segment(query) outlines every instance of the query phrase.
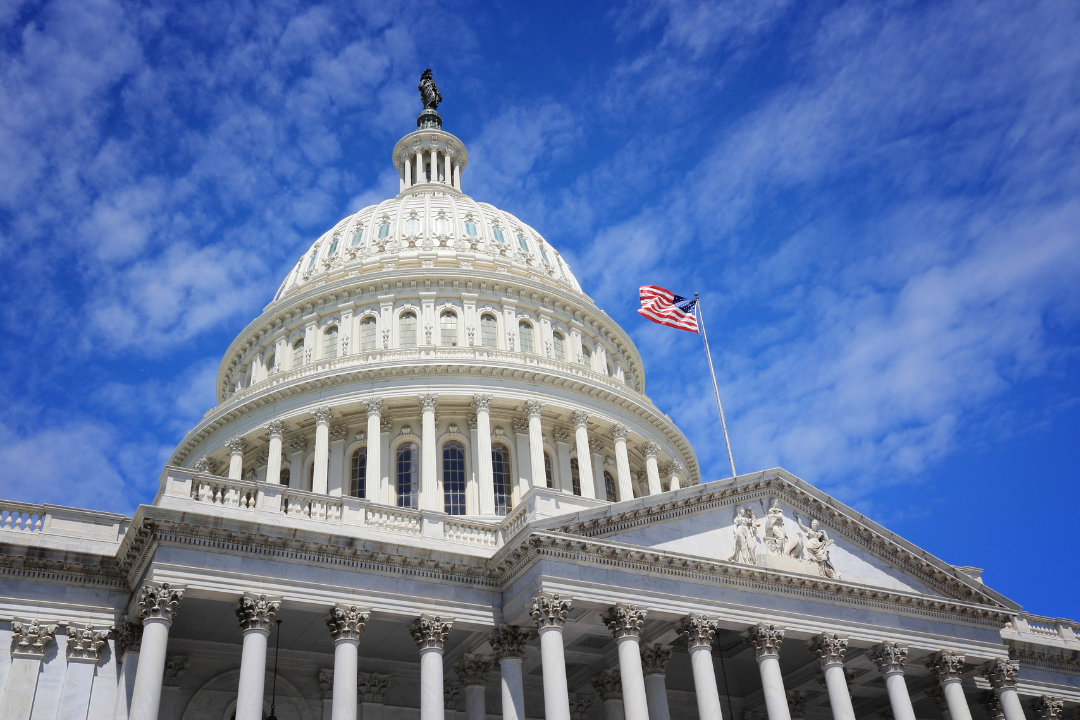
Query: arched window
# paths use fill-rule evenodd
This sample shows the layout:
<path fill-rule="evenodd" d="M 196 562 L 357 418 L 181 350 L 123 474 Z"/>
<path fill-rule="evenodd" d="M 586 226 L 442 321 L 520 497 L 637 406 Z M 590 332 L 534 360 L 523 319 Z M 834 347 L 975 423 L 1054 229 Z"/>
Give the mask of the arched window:
<path fill-rule="evenodd" d="M 362 241 L 364 231 L 362 227 L 356 230 L 353 235 L 351 241 L 351 247 L 359 247 Z"/>
<path fill-rule="evenodd" d="M 406 234 L 411 236 L 419 234 L 420 230 L 420 224 L 418 219 L 414 218 L 410 218 L 406 224 Z"/>
<path fill-rule="evenodd" d="M 522 320 L 519 324 L 519 331 L 520 347 L 522 352 L 531 354 L 534 353 L 533 328 L 531 324 Z"/>
<path fill-rule="evenodd" d="M 390 227 L 390 223 L 384 223 L 380 225 L 378 233 L 378 238 L 383 239 L 387 238 L 389 233 Z"/>
<path fill-rule="evenodd" d="M 377 321 L 374 316 L 366 316 L 361 323 L 360 338 L 361 336 L 361 351 L 374 351 L 376 348 L 376 337 Z"/>
<path fill-rule="evenodd" d="M 510 511 L 512 502 L 511 469 L 509 450 L 502 443 L 494 443 L 492 447 L 492 461 L 495 513 L 504 517 Z"/>
<path fill-rule="evenodd" d="M 564 336 L 560 333 L 557 332 L 553 334 L 553 346 L 555 359 L 559 361 L 565 361 L 565 341 Z"/>
<path fill-rule="evenodd" d="M 481 315 L 481 344 L 485 347 L 496 349 L 498 345 L 497 336 L 497 321 L 494 315 L 488 314 Z"/>
<path fill-rule="evenodd" d="M 571 457 L 570 464 L 572 487 L 572 491 L 575 496 L 581 496 L 580 469 L 577 457 Z"/>
<path fill-rule="evenodd" d="M 396 492 L 397 506 L 402 507 L 414 508 L 418 507 L 419 474 L 419 455 L 416 443 L 412 442 L 405 442 L 398 446 L 396 456 Z"/>
<path fill-rule="evenodd" d="M 279 475 L 279 484 L 284 486 L 288 486 L 290 482 L 290 477 L 291 473 L 289 468 L 285 467 L 280 470 Z"/>
<path fill-rule="evenodd" d="M 351 457 L 350 476 L 350 488 L 349 493 L 352 497 L 361 498 L 366 497 L 366 480 L 367 450 L 366 446 L 355 450 Z"/>
<path fill-rule="evenodd" d="M 441 343 L 443 346 L 454 347 L 458 346 L 458 321 L 456 313 L 447 309 L 440 314 L 440 325 Z"/>
<path fill-rule="evenodd" d="M 300 367 L 304 361 L 304 339 L 300 338 L 294 343 L 293 348 L 292 367 Z"/>
<path fill-rule="evenodd" d="M 327 253 L 327 258 L 331 257 L 335 254 L 338 247 L 339 241 L 338 236 L 335 236 L 332 241 Z"/>
<path fill-rule="evenodd" d="M 524 252 L 529 253 L 529 247 L 524 235 L 519 233 L 517 237 L 519 244 L 519 246 Z"/>
<path fill-rule="evenodd" d="M 502 230 L 498 227 L 493 228 L 493 233 L 495 240 L 501 244 L 506 242 Z"/>
<path fill-rule="evenodd" d="M 467 221 L 465 224 L 465 228 L 466 234 L 470 237 L 477 237 L 477 227 L 475 223 L 471 221 Z"/>
<path fill-rule="evenodd" d="M 338 327 L 335 325 L 327 329 L 324 334 L 324 358 L 333 358 L 337 356 L 338 340 Z"/>
<path fill-rule="evenodd" d="M 554 485 L 553 480 L 553 472 L 551 458 L 549 453 L 545 451 L 544 454 L 544 464 L 546 484 L 548 489 L 553 489 Z"/>
<path fill-rule="evenodd" d="M 443 479 L 445 512 L 451 515 L 466 515 L 466 507 L 465 492 L 466 484 L 465 453 L 463 445 L 454 439 L 443 444 Z"/>
<path fill-rule="evenodd" d="M 318 253 L 317 249 L 312 252 L 307 268 L 309 271 L 314 268 Z"/>
<path fill-rule="evenodd" d="M 616 483 L 611 473 L 605 470 L 603 474 L 604 478 L 605 488 L 608 500 L 613 502 L 617 501 L 617 490 Z"/>
<path fill-rule="evenodd" d="M 274 353 L 271 353 L 267 358 L 266 362 L 267 366 L 267 374 L 272 375 L 276 373 L 276 357 Z"/>
<path fill-rule="evenodd" d="M 538 245 L 544 264 L 550 266 L 550 262 L 543 243 L 538 243 Z"/>
<path fill-rule="evenodd" d="M 583 344 L 582 347 L 582 355 L 583 363 L 587 368 L 592 369 L 592 355 L 591 351 L 587 346 Z"/>
<path fill-rule="evenodd" d="M 400 316 L 400 347 L 413 348 L 417 347 L 417 318 L 414 312 L 409 311 L 404 313 Z"/>

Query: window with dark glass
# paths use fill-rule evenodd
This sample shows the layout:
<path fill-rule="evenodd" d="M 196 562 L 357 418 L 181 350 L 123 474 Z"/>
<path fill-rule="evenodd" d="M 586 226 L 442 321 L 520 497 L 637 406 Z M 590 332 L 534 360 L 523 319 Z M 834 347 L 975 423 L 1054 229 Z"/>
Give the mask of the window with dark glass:
<path fill-rule="evenodd" d="M 396 499 L 398 507 L 414 508 L 418 507 L 419 474 L 419 457 L 417 445 L 413 442 L 405 442 L 398 446 L 396 454 Z"/>
<path fill-rule="evenodd" d="M 456 313 L 448 310 L 442 312 L 440 316 L 440 338 L 442 346 L 456 347 L 458 344 L 458 321 Z"/>
<path fill-rule="evenodd" d="M 462 515 L 466 514 L 465 490 L 466 486 L 465 454 L 464 447 L 459 441 L 449 441 L 443 445 L 443 479 L 445 512 L 451 515 Z"/>
<path fill-rule="evenodd" d="M 352 497 L 361 498 L 366 497 L 366 481 L 367 447 L 360 447 L 354 451 L 351 458 L 350 473 L 350 489 L 349 493 Z"/>
<path fill-rule="evenodd" d="M 604 475 L 605 488 L 608 500 L 613 502 L 617 500 L 617 492 L 616 483 L 611 473 L 605 470 Z"/>
<path fill-rule="evenodd" d="M 546 485 L 548 489 L 553 489 L 554 485 L 553 480 L 553 472 L 551 458 L 549 453 L 545 451 L 544 456 L 544 461 Z"/>
<path fill-rule="evenodd" d="M 296 341 L 293 346 L 293 350 L 292 367 L 298 367 L 302 365 L 304 361 L 304 340 L 301 338 Z"/>
<path fill-rule="evenodd" d="M 580 496 L 581 494 L 580 471 L 578 459 L 577 457 L 573 457 L 570 461 L 572 488 L 573 495 Z"/>
<path fill-rule="evenodd" d="M 497 515 L 505 516 L 510 511 L 512 502 L 511 469 L 509 450 L 502 444 L 492 444 L 492 463 L 494 491 L 495 511 Z"/>
<path fill-rule="evenodd" d="M 530 354 L 534 353 L 533 328 L 531 324 L 522 320 L 519 325 L 520 348 L 522 352 Z"/>
<path fill-rule="evenodd" d="M 565 340 L 563 335 L 557 332 L 553 334 L 553 346 L 555 359 L 559 361 L 565 361 Z"/>
<path fill-rule="evenodd" d="M 281 469 L 279 473 L 279 484 L 286 486 L 290 484 L 290 469 L 286 467 Z"/>

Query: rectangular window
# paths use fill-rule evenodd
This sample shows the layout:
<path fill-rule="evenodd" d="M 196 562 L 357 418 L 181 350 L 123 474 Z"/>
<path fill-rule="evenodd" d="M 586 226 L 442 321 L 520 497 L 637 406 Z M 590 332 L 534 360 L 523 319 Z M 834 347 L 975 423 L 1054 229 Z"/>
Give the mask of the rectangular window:
<path fill-rule="evenodd" d="M 445 312 L 440 316 L 441 345 L 449 347 L 456 347 L 458 343 L 457 315 L 452 312 Z"/>
<path fill-rule="evenodd" d="M 530 354 L 534 353 L 533 330 L 531 324 L 525 322 L 519 323 L 519 333 L 521 352 Z"/>
<path fill-rule="evenodd" d="M 481 318 L 481 344 L 486 347 L 494 349 L 498 347 L 497 334 L 497 321 L 495 317 L 491 315 L 483 315 Z"/>
<path fill-rule="evenodd" d="M 411 312 L 407 312 L 401 316 L 400 325 L 401 347 L 409 348 L 413 348 L 417 347 L 417 319 L 415 314 Z"/>
<path fill-rule="evenodd" d="M 362 321 L 361 326 L 361 351 L 372 351 L 376 349 L 376 329 L 377 323 L 375 318 L 369 316 Z"/>
<path fill-rule="evenodd" d="M 565 361 L 566 358 L 565 353 L 565 341 L 563 336 L 556 332 L 553 337 L 554 355 L 556 360 L 561 361 Z"/>
<path fill-rule="evenodd" d="M 581 496 L 580 471 L 578 459 L 577 457 L 573 457 L 570 461 L 572 487 L 572 491 L 575 496 Z"/>
<path fill-rule="evenodd" d="M 367 447 L 362 447 L 354 451 L 351 459 L 350 490 L 350 496 L 358 498 L 362 498 L 366 497 L 366 481 Z"/>

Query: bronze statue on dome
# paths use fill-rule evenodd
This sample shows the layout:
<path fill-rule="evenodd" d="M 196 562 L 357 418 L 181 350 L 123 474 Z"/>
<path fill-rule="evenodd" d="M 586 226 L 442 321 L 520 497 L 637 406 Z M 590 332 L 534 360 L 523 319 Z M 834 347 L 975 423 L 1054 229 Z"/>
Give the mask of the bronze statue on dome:
<path fill-rule="evenodd" d="M 432 77 L 432 70 L 429 68 L 423 72 L 418 88 L 425 109 L 430 109 L 435 110 L 442 101 L 442 97 Z"/>

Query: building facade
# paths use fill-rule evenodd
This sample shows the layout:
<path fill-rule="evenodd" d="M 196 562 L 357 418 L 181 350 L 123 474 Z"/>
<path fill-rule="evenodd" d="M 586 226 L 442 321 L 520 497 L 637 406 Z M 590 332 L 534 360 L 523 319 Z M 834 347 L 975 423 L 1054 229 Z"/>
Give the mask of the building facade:
<path fill-rule="evenodd" d="M 426 109 L 392 152 L 400 193 L 342 220 L 304 253 L 263 312 L 229 345 L 217 375 L 218 404 L 185 436 L 161 474 L 158 494 L 131 517 L 64 507 L 0 502 L 0 642 L 0 720 L 301 720 L 510 719 L 703 720 L 1061 720 L 1080 705 L 1080 625 L 1030 614 L 982 583 L 979 570 L 943 562 L 781 469 L 704 483 L 686 436 L 647 398 L 641 358 L 630 337 L 587 297 L 560 253 L 529 225 L 462 192 L 466 146 L 443 129 L 429 72 L 420 84 Z"/>

